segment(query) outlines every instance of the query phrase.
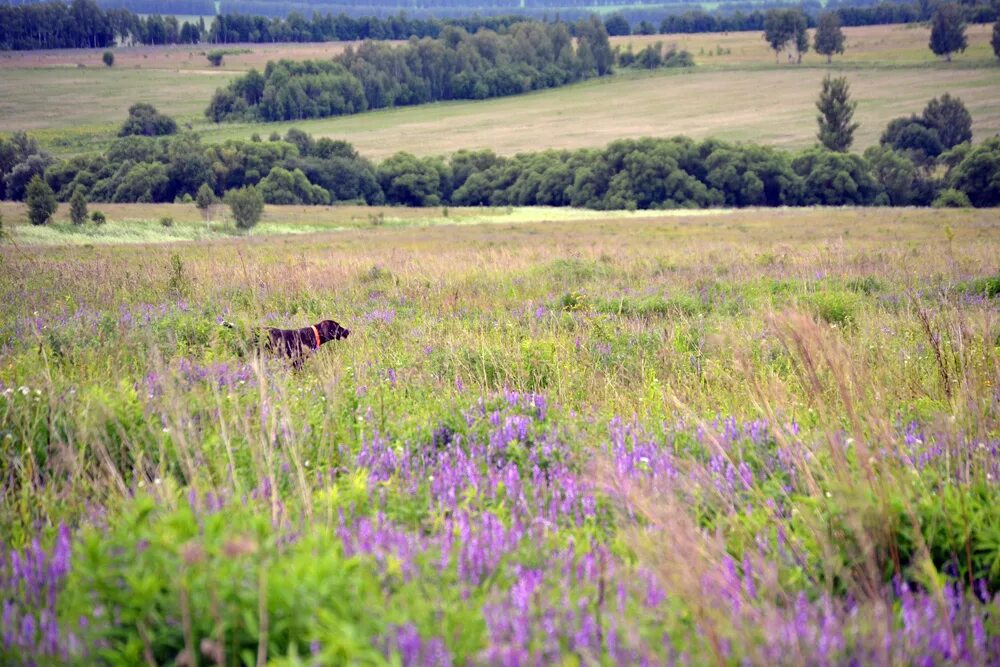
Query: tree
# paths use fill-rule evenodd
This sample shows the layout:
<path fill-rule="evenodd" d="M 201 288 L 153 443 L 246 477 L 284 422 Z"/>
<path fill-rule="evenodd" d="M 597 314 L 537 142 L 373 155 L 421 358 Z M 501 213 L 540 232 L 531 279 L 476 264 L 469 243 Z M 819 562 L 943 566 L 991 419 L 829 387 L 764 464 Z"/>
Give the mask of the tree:
<path fill-rule="evenodd" d="M 814 38 L 814 48 L 816 52 L 827 57 L 827 64 L 832 63 L 832 54 L 842 54 L 844 50 L 845 37 L 841 29 L 839 17 L 837 13 L 831 11 L 820 13 L 817 28 Z"/>
<path fill-rule="evenodd" d="M 605 28 L 609 36 L 627 36 L 631 34 L 631 29 L 628 20 L 624 18 L 621 14 L 613 14 L 606 19 L 605 24 Z"/>
<path fill-rule="evenodd" d="M 956 51 L 963 52 L 967 46 L 967 39 L 965 33 L 965 24 L 959 7 L 954 4 L 941 4 L 933 16 L 929 47 L 937 55 L 944 55 L 947 61 L 951 62 L 951 54 Z"/>
<path fill-rule="evenodd" d="M 936 129 L 944 149 L 946 150 L 972 139 L 972 119 L 970 114 L 959 98 L 953 98 L 946 92 L 942 97 L 933 99 L 928 103 L 923 112 L 923 120 L 928 127 Z"/>
<path fill-rule="evenodd" d="M 823 79 L 821 92 L 816 105 L 821 114 L 817 118 L 819 129 L 817 137 L 823 146 L 830 150 L 846 153 L 853 141 L 853 134 L 859 124 L 852 121 L 857 102 L 850 100 L 848 83 L 845 77 L 832 78 L 828 75 Z"/>
<path fill-rule="evenodd" d="M 48 222 L 57 209 L 57 202 L 53 191 L 37 173 L 31 180 L 27 188 L 27 202 L 29 219 L 33 225 L 42 225 Z"/>
<path fill-rule="evenodd" d="M 771 9 L 766 12 L 764 23 L 764 38 L 775 52 L 776 62 L 781 51 L 785 49 L 790 43 L 794 42 L 798 53 L 798 62 L 801 62 L 802 55 L 808 50 L 808 38 L 807 34 L 808 22 L 803 12 L 797 9 Z"/>
<path fill-rule="evenodd" d="M 1000 137 L 993 137 L 972 149 L 948 176 L 952 186 L 965 193 L 974 205 L 978 207 L 1000 206 Z"/>
<path fill-rule="evenodd" d="M 227 191 L 225 195 L 225 200 L 233 214 L 237 227 L 241 229 L 250 229 L 258 223 L 264 208 L 264 202 L 262 197 L 255 186 L 248 186 Z"/>
<path fill-rule="evenodd" d="M 222 51 L 211 51 L 205 55 L 213 67 L 219 67 L 223 62 L 225 53 Z"/>
<path fill-rule="evenodd" d="M 168 116 L 159 113 L 150 103 L 135 103 L 129 109 L 129 116 L 119 131 L 118 136 L 123 137 L 132 135 L 153 136 L 158 136 L 174 134 L 177 130 L 176 122 Z"/>
<path fill-rule="evenodd" d="M 766 12 L 764 23 L 764 38 L 775 53 L 776 64 L 780 53 L 784 49 L 790 38 L 786 28 L 784 17 L 784 10 L 771 9 Z"/>
<path fill-rule="evenodd" d="M 211 207 L 216 203 L 217 199 L 213 190 L 207 183 L 202 183 L 197 192 L 195 201 L 197 207 L 205 220 L 209 219 Z"/>
<path fill-rule="evenodd" d="M 808 27 L 808 22 L 805 16 L 802 12 L 796 12 L 795 20 L 794 35 L 797 58 L 797 63 L 801 63 L 803 55 L 809 50 Z"/>
<path fill-rule="evenodd" d="M 1000 16 L 994 24 L 992 32 L 991 45 L 994 53 L 997 58 L 1000 58 Z"/>
<path fill-rule="evenodd" d="M 88 215 L 86 198 L 83 186 L 77 186 L 70 200 L 70 216 L 73 223 L 77 225 L 83 224 L 86 220 Z"/>
<path fill-rule="evenodd" d="M 108 67 L 112 67 L 115 59 L 113 51 L 108 50 L 103 53 L 102 58 L 103 63 Z"/>

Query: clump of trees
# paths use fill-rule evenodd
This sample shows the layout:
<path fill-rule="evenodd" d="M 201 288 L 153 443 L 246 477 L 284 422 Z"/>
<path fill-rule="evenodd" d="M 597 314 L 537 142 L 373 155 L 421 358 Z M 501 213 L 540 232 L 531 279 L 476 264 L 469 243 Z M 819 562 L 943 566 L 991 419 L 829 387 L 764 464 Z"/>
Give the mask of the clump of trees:
<path fill-rule="evenodd" d="M 175 134 L 177 130 L 177 125 L 173 118 L 158 112 L 151 104 L 143 103 L 135 103 L 129 108 L 128 117 L 120 129 L 118 135 L 119 137 L 132 136 L 161 136 Z"/>
<path fill-rule="evenodd" d="M 627 45 L 625 49 L 615 47 L 615 61 L 617 66 L 625 68 L 642 69 L 652 69 L 678 67 L 694 67 L 694 59 L 687 50 L 678 50 L 676 45 L 665 46 L 662 42 L 658 41 L 648 45 L 637 52 L 633 52 L 632 45 Z"/>
<path fill-rule="evenodd" d="M 889 146 L 893 149 L 907 156 L 910 161 L 919 166 L 931 167 L 936 164 L 936 159 L 946 151 L 972 139 L 972 120 L 971 115 L 959 98 L 953 98 L 947 93 L 929 102 L 920 116 L 900 117 L 890 121 L 880 139 L 880 144 Z"/>
<path fill-rule="evenodd" d="M 350 114 L 373 109 L 455 99 L 482 99 L 559 86 L 575 81 L 611 73 L 614 58 L 603 23 L 593 18 L 575 25 L 576 45 L 565 23 L 516 23 L 507 34 L 484 30 L 471 34 L 460 28 L 446 28 L 439 39 L 413 39 L 402 47 L 368 41 L 329 60 L 296 62 L 285 60 L 268 62 L 263 74 L 254 70 L 230 83 L 227 88 L 217 90 L 205 114 L 214 121 L 253 120 L 292 120 Z"/>
<path fill-rule="evenodd" d="M 809 45 L 807 29 L 808 29 L 808 20 L 805 14 L 799 9 L 769 9 L 766 14 L 764 20 L 764 38 L 775 53 L 776 62 L 778 62 L 781 51 L 794 47 L 796 52 L 796 62 L 801 63 L 803 54 L 808 51 Z"/>
<path fill-rule="evenodd" d="M 506 157 L 487 151 L 460 151 L 447 159 L 399 153 L 374 166 L 344 141 L 313 137 L 295 128 L 283 136 L 204 146 L 193 133 L 162 137 L 128 136 L 116 140 L 105 154 L 74 157 L 51 164 L 37 175 L 34 198 L 40 198 L 39 181 L 61 201 L 84 197 L 89 202 L 150 202 L 195 201 L 204 213 L 218 197 L 231 204 L 234 190 L 251 189 L 263 204 L 322 204 L 342 202 L 423 206 L 538 205 L 617 209 L 698 208 L 718 206 L 881 205 L 930 205 L 945 188 L 963 192 L 975 206 L 997 205 L 1000 191 L 1000 138 L 971 147 L 971 119 L 959 99 L 946 96 L 930 101 L 921 115 L 898 119 L 887 127 L 879 146 L 869 148 L 863 156 L 846 153 L 855 125 L 846 81 L 827 78 L 819 104 L 821 145 L 797 154 L 752 144 L 735 145 L 712 139 L 698 142 L 682 137 L 616 141 L 603 149 L 552 150 Z M 32 150 L 32 140 L 22 134 L 11 140 L 0 139 L 0 157 L 13 154 L 16 161 Z M 31 173 L 18 165 L 17 174 Z"/>

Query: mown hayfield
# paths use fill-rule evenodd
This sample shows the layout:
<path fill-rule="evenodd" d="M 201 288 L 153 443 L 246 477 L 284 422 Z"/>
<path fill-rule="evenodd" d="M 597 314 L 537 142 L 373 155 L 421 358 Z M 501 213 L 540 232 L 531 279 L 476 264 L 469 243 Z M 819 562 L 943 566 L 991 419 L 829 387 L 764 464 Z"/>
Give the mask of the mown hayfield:
<path fill-rule="evenodd" d="M 561 216 L 538 210 L 481 211 L 491 224 L 475 224 L 472 210 L 386 210 L 378 225 L 361 209 L 311 209 L 312 234 L 206 238 L 197 243 L 33 245 L 13 207 L 4 207 L 5 230 L 20 240 L 0 245 L 0 594 L 5 602 L 0 662 L 52 664 L 816 664 L 995 664 L 1000 658 L 1000 484 L 1000 221 L 993 210 L 844 209 L 760 210 Z M 352 331 L 349 338 L 324 345 L 299 368 L 256 350 L 254 326 L 308 326 L 330 316 Z M 109 225 L 142 226 L 164 215 L 197 226 L 192 206 L 108 207 Z M 270 207 L 271 224 L 292 226 L 301 209 Z"/>
<path fill-rule="evenodd" d="M 802 65 L 777 64 L 759 33 L 655 37 L 693 51 L 698 66 L 689 71 L 668 70 L 652 73 L 621 72 L 616 77 L 532 94 L 477 102 L 457 102 L 379 111 L 353 116 L 291 123 L 212 125 L 201 115 L 215 89 L 224 85 L 241 69 L 278 57 L 320 57 L 337 52 L 343 45 L 248 45 L 253 53 L 228 56 L 226 70 L 205 69 L 205 59 L 192 47 L 149 48 L 119 54 L 125 64 L 142 53 L 143 62 L 116 68 L 64 66 L 82 58 L 100 59 L 100 51 L 84 51 L 14 54 L 0 60 L 0 132 L 28 129 L 50 150 L 67 155 L 105 147 L 134 101 L 147 101 L 191 127 L 209 142 L 282 132 L 295 125 L 314 135 L 346 139 L 374 160 L 402 150 L 421 155 L 447 154 L 462 148 L 491 148 L 505 154 L 548 148 L 598 147 L 622 137 L 681 135 L 761 142 L 798 149 L 815 143 L 815 100 L 822 77 L 829 72 L 847 75 L 859 105 L 856 116 L 861 123 L 854 146 L 859 151 L 876 141 L 890 118 L 919 112 L 928 100 L 946 91 L 961 98 L 973 115 L 976 140 L 1000 132 L 1000 66 L 990 54 L 988 25 L 969 27 L 969 49 L 950 64 L 937 61 L 927 47 L 928 29 L 916 26 L 847 27 L 848 51 L 828 68 L 823 58 L 810 52 Z M 630 38 L 636 45 L 654 38 Z M 708 57 L 720 48 L 731 53 Z"/>

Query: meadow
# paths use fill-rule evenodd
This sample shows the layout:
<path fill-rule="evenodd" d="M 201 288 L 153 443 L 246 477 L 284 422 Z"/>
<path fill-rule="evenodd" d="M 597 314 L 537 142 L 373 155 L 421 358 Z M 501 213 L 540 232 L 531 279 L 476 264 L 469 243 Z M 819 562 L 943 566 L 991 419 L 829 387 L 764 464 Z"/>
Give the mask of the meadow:
<path fill-rule="evenodd" d="M 690 70 L 666 70 L 650 73 L 621 72 L 613 77 L 526 95 L 473 102 L 452 102 L 292 123 L 214 125 L 202 115 L 213 92 L 240 72 L 280 56 L 295 59 L 329 57 L 341 51 L 345 44 L 293 45 L 248 45 L 249 53 L 227 56 L 222 69 L 209 68 L 200 47 L 116 49 L 119 64 L 109 70 L 99 63 L 101 51 L 75 50 L 5 54 L 0 60 L 0 133 L 28 129 L 46 148 L 61 156 L 105 149 L 134 101 L 149 101 L 210 143 L 286 131 L 293 125 L 315 135 L 349 140 L 365 156 L 378 160 L 403 149 L 418 155 L 443 155 L 462 148 L 489 148 L 506 155 L 543 148 L 598 147 L 620 137 L 685 135 L 698 139 L 708 137 L 766 143 L 797 150 L 815 142 L 815 101 L 821 79 L 830 71 L 848 76 L 858 107 L 855 118 L 861 123 L 854 146 L 859 151 L 876 142 L 890 118 L 919 112 L 928 100 L 947 91 L 963 100 L 973 117 L 976 141 L 1000 132 L 1000 114 L 996 90 L 1000 90 L 1000 68 L 989 47 L 990 26 L 969 26 L 969 48 L 949 65 L 940 61 L 927 49 L 928 27 L 899 25 L 846 28 L 847 52 L 828 67 L 823 56 L 807 53 L 802 65 L 778 64 L 758 32 L 615 38 L 613 44 L 640 47 L 646 42 L 660 40 L 691 51 L 697 66 Z"/>
<path fill-rule="evenodd" d="M 510 209 L 384 209 L 381 221 L 362 208 L 331 209 L 300 221 L 309 233 L 135 244 L 72 241 L 58 245 L 24 232 L 20 209 L 4 205 L 5 228 L 18 242 L 0 244 L 0 595 L 4 601 L 0 662 L 51 664 L 301 665 L 310 664 L 995 664 L 1000 658 L 1000 309 L 1000 223 L 994 210 L 798 209 L 612 214 Z M 254 347 L 254 326 L 307 326 L 329 316 L 352 330 L 350 338 L 325 345 L 298 370 Z M 199 225 L 190 205 L 116 206 L 107 225 L 140 227 L 171 214 L 180 226 Z M 268 207 L 273 231 L 295 226 L 305 209 Z"/>

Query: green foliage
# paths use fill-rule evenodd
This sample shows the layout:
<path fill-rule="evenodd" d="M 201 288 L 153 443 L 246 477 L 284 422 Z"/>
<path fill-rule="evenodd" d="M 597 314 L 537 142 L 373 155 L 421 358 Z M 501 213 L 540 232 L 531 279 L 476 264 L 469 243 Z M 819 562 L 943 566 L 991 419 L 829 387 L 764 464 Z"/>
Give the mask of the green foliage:
<path fill-rule="evenodd" d="M 57 208 L 57 200 L 52 190 L 48 185 L 39 175 L 34 175 L 28 185 L 26 193 L 26 201 L 28 209 L 28 216 L 31 224 L 36 225 L 46 224 L 55 212 Z"/>
<path fill-rule="evenodd" d="M 855 323 L 858 316 L 861 300 L 856 293 L 843 291 L 823 290 L 810 295 L 806 302 L 817 316 L 829 324 L 843 327 Z"/>
<path fill-rule="evenodd" d="M 105 65 L 109 68 L 113 66 L 115 58 L 113 52 L 107 49 L 102 55 L 102 60 Z"/>
<path fill-rule="evenodd" d="M 172 217 L 165 216 L 160 218 L 160 225 L 165 228 L 173 227 L 174 222 Z"/>
<path fill-rule="evenodd" d="M 814 50 L 818 53 L 827 57 L 827 63 L 831 63 L 833 54 L 842 54 L 844 51 L 845 37 L 841 29 L 839 17 L 836 13 L 828 11 L 820 13 L 814 38 Z"/>
<path fill-rule="evenodd" d="M 215 51 L 211 51 L 206 54 L 206 58 L 213 67 L 220 67 L 223 61 L 225 54 L 222 50 L 216 50 Z"/>
<path fill-rule="evenodd" d="M 993 26 L 991 38 L 991 43 L 992 49 L 996 57 L 1000 59 L 1000 18 L 999 16 Z"/>
<path fill-rule="evenodd" d="M 852 120 L 858 102 L 850 100 L 849 87 L 845 77 L 832 78 L 828 74 L 823 80 L 820 95 L 816 105 L 821 114 L 817 118 L 819 129 L 817 137 L 825 148 L 833 151 L 846 152 L 853 142 L 853 133 L 860 125 Z"/>
<path fill-rule="evenodd" d="M 268 624 L 265 659 L 280 660 L 295 653 L 295 647 L 308 652 L 310 641 L 323 648 L 312 657 L 333 664 L 375 664 L 383 661 L 374 640 L 392 618 L 379 613 L 382 599 L 375 564 L 344 556 L 335 532 L 317 531 L 284 547 L 265 514 L 237 503 L 205 518 L 183 502 L 176 510 L 167 509 L 142 492 L 122 510 L 121 517 L 110 530 L 87 530 L 81 537 L 78 552 L 79 564 L 65 591 L 68 615 L 84 619 L 85 640 L 104 644 L 103 659 L 117 665 L 139 661 L 144 652 L 158 663 L 167 662 L 191 648 L 202 655 L 227 655 L 241 663 L 257 661 L 258 638 Z M 156 622 L 163 618 L 185 619 L 185 629 Z M 204 639 L 199 646 L 189 647 L 184 634 Z M 116 609 L 114 620 L 99 612 L 104 609 Z M 173 480 L 166 479 L 162 486 L 174 488 Z"/>
<path fill-rule="evenodd" d="M 217 198 L 212 188 L 206 183 L 202 183 L 199 187 L 195 198 L 196 206 L 205 218 L 207 219 L 210 214 L 211 207 L 217 202 Z"/>
<path fill-rule="evenodd" d="M 962 283 L 957 286 L 957 291 L 968 294 L 981 295 L 991 299 L 1000 296 L 1000 271 L 997 274 L 974 279 Z"/>
<path fill-rule="evenodd" d="M 80 225 L 84 223 L 88 217 L 87 203 L 84 188 L 81 186 L 77 186 L 70 200 L 70 216 L 73 224 Z"/>
<path fill-rule="evenodd" d="M 953 52 L 964 52 L 967 46 L 967 38 L 965 34 L 965 23 L 958 5 L 951 3 L 945 3 L 938 6 L 932 19 L 929 47 L 936 55 L 944 55 L 949 63 Z"/>
<path fill-rule="evenodd" d="M 224 198 L 231 210 L 237 227 L 241 229 L 249 229 L 255 226 L 259 221 L 264 209 L 264 200 L 257 188 L 252 186 L 227 191 Z"/>
<path fill-rule="evenodd" d="M 265 202 L 269 204 L 305 204 L 309 205 L 330 204 L 330 199 L 329 193 L 321 187 L 310 183 L 305 174 L 298 168 L 290 172 L 282 167 L 274 166 L 266 178 L 257 185 Z"/>
<path fill-rule="evenodd" d="M 177 130 L 176 122 L 168 116 L 159 113 L 150 103 L 136 103 L 129 108 L 128 117 L 117 135 L 121 137 L 132 136 L 158 136 L 175 134 Z"/>
<path fill-rule="evenodd" d="M 808 21 L 804 13 L 798 9 L 769 9 L 764 18 L 764 38 L 775 53 L 776 63 L 780 53 L 792 43 L 797 49 L 797 62 L 801 63 L 802 56 L 808 49 Z"/>
<path fill-rule="evenodd" d="M 566 23 L 520 22 L 501 34 L 484 30 L 472 36 L 460 28 L 446 28 L 438 39 L 426 37 L 400 46 L 371 41 L 326 61 L 269 61 L 263 74 L 253 70 L 216 91 L 205 114 L 214 121 L 261 120 L 296 120 L 358 113 L 366 110 L 454 99 L 482 99 L 559 86 L 579 80 L 612 73 L 613 57 L 604 26 L 595 16 L 574 25 L 576 46 Z"/>
<path fill-rule="evenodd" d="M 936 131 L 944 149 L 948 150 L 958 145 L 972 140 L 972 117 L 960 99 L 951 97 L 947 92 L 939 98 L 935 98 L 929 101 L 922 114 L 922 118 L 926 126 Z"/>
<path fill-rule="evenodd" d="M 804 188 L 803 203 L 810 205 L 871 205 L 879 191 L 863 157 L 816 148 L 801 154 L 792 161 L 792 169 L 804 179 Z"/>
<path fill-rule="evenodd" d="M 92 222 L 96 225 L 104 225 L 107 221 L 105 214 L 99 210 L 95 210 L 91 215 Z"/>
<path fill-rule="evenodd" d="M 935 198 L 932 204 L 933 208 L 971 208 L 972 204 L 968 196 L 964 192 L 949 188 L 941 191 L 939 195 Z"/>
<path fill-rule="evenodd" d="M 968 151 L 963 159 L 949 174 L 948 180 L 952 187 L 965 193 L 972 204 L 978 207 L 995 206 L 1000 205 L 1000 137 L 993 137 Z"/>
<path fill-rule="evenodd" d="M 904 206 L 913 204 L 918 200 L 921 188 L 920 176 L 916 167 L 911 161 L 888 146 L 871 146 L 863 155 L 870 165 L 872 176 L 878 185 L 885 198 L 885 204 L 895 206 Z"/>

